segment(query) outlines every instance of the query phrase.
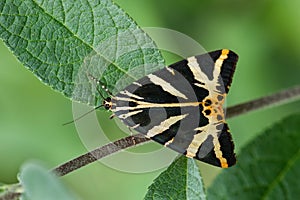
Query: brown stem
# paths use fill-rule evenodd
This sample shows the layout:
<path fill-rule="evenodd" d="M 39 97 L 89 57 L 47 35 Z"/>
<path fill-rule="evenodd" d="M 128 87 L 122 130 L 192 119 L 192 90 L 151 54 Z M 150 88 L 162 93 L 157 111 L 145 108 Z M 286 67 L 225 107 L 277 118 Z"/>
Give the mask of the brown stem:
<path fill-rule="evenodd" d="M 8 192 L 6 193 L 2 196 L 0 196 L 0 200 L 15 200 L 19 199 L 19 198 L 21 195 L 21 193 Z"/>
<path fill-rule="evenodd" d="M 2 193 L 0 195 L 0 200 L 16 200 L 20 198 L 18 197 L 20 197 L 22 193 L 21 184 L 17 183 L 19 184 L 8 185 L 10 186 L 4 186 L 5 188 L 1 187 L 3 188 L 0 187 L 0 190 Z M 4 190 L 4 192 L 1 191 L 2 190 Z"/>
<path fill-rule="evenodd" d="M 103 146 L 69 161 L 53 169 L 53 172 L 59 176 L 63 176 L 72 172 L 82 167 L 92 163 L 104 157 L 128 148 L 150 141 L 150 139 L 145 138 L 143 134 L 135 134 L 137 135 L 126 137 L 121 139 Z M 256 110 L 269 106 L 277 104 L 295 100 L 300 98 L 300 85 L 292 88 L 267 96 L 234 106 L 228 108 L 226 114 L 227 118 L 231 118 Z M 20 196 L 20 193 L 8 192 L 4 195 L 0 196 L 0 200 L 10 200 Z"/>
<path fill-rule="evenodd" d="M 102 158 L 117 152 L 137 145 L 151 140 L 147 138 L 145 138 L 143 134 L 137 134 L 135 135 L 126 137 L 98 148 L 92 151 L 82 155 L 63 164 L 53 169 L 53 172 L 57 174 L 59 176 L 63 176 L 73 171 L 96 161 Z"/>
<path fill-rule="evenodd" d="M 261 109 L 269 106 L 273 106 L 277 104 L 282 104 L 287 102 L 294 101 L 300 98 L 300 86 L 296 86 L 289 89 L 284 90 L 277 93 L 260 98 L 247 102 L 243 103 L 227 108 L 226 113 L 226 118 L 230 118 L 238 116 L 252 111 Z"/>
<path fill-rule="evenodd" d="M 104 157 L 117 152 L 134 146 L 146 142 L 150 139 L 145 138 L 143 134 L 137 134 L 137 135 L 126 137 L 98 148 L 92 151 L 78 157 L 59 166 L 53 170 L 57 175 L 62 176 L 91 163 Z M 281 103 L 288 100 L 294 100 L 300 97 L 300 85 L 277 93 L 254 100 L 234 106 L 227 108 L 226 118 L 230 118 L 256 110 L 269 106 L 276 104 Z"/>

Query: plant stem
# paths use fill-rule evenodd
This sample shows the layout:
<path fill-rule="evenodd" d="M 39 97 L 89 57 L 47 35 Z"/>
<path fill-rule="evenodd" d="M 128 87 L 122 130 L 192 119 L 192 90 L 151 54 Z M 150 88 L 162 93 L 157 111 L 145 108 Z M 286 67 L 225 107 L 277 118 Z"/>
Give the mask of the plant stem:
<path fill-rule="evenodd" d="M 273 106 L 277 104 L 281 104 L 289 102 L 294 101 L 300 98 L 300 86 L 296 86 L 286 90 L 284 90 L 274 94 L 260 98 L 247 102 L 243 103 L 230 107 L 226 110 L 226 118 L 232 118 L 246 113 L 264 108 L 269 106 Z"/>
<path fill-rule="evenodd" d="M 0 195 L 0 200 L 15 200 L 19 199 L 19 198 L 21 195 L 23 191 L 22 192 L 22 188 L 21 184 L 17 183 L 19 184 L 8 185 L 10 186 L 3 186 L 5 187 L 4 192 L 0 191 L 2 192 Z M 4 189 L 2 188 L 0 187 L 0 189 Z"/>
<path fill-rule="evenodd" d="M 60 176 L 63 176 L 71 172 L 80 168 L 96 161 L 104 157 L 125 149 L 150 141 L 151 139 L 145 138 L 143 134 L 135 134 L 137 135 L 126 137 L 121 139 L 98 148 L 92 151 L 80 156 L 65 163 L 53 169 L 53 172 Z M 233 106 L 228 108 L 226 114 L 227 118 L 231 118 L 240 115 L 256 110 L 269 106 L 294 100 L 300 98 L 300 85 L 292 88 L 267 96 L 247 102 Z"/>
<path fill-rule="evenodd" d="M 0 196 L 0 200 L 15 200 L 19 199 L 19 198 L 21 195 L 21 193 L 9 192 L 6 193 L 2 196 Z"/>
<path fill-rule="evenodd" d="M 63 164 L 51 170 L 59 176 L 63 176 L 68 174 L 82 167 L 92 163 L 102 158 L 125 149 L 142 144 L 150 140 L 151 139 L 145 138 L 143 134 L 136 134 L 136 135 L 123 138 L 98 148 L 92 151 L 82 155 Z M 300 85 L 292 88 L 267 96 L 234 106 L 228 108 L 226 114 L 227 118 L 231 118 L 256 110 L 281 103 L 284 103 L 299 99 L 300 99 Z M 17 199 L 22 194 L 15 192 L 11 191 L 7 191 L 4 195 L 0 196 L 0 200 L 10 200 Z"/>
<path fill-rule="evenodd" d="M 53 169 L 53 172 L 57 174 L 59 176 L 63 176 L 75 170 L 94 162 L 102 158 L 122 150 L 144 143 L 151 140 L 150 139 L 146 138 L 145 138 L 143 134 L 135 134 L 137 135 L 130 136 L 123 138 L 111 143 L 107 144 L 92 151 L 82 155 L 63 164 Z"/>

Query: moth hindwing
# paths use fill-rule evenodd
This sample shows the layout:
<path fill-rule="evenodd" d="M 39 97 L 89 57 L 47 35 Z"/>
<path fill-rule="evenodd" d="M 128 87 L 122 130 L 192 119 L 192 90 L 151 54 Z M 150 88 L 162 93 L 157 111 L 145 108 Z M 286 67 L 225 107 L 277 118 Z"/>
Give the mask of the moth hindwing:
<path fill-rule="evenodd" d="M 224 168 L 230 167 L 236 163 L 234 151 L 234 146 L 228 126 L 225 121 L 225 112 L 223 108 L 224 101 L 230 87 L 238 58 L 237 54 L 227 49 L 225 49 L 191 57 L 185 59 L 146 76 L 128 86 L 117 94 L 108 98 L 104 102 L 105 108 L 110 110 L 122 121 L 129 127 L 141 133 L 155 141 L 189 157 L 195 158 L 206 163 Z"/>

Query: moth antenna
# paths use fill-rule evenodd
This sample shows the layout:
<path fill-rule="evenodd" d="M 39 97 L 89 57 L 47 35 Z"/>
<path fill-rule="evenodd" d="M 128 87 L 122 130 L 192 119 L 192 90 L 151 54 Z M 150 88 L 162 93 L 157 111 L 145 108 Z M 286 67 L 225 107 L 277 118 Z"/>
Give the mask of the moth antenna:
<path fill-rule="evenodd" d="M 103 105 L 99 105 L 101 106 L 98 106 L 87 112 L 77 118 L 73 120 L 63 124 L 63 126 L 68 125 L 77 121 L 89 114 L 94 111 L 100 108 L 101 107 L 105 106 Z"/>
<path fill-rule="evenodd" d="M 103 83 L 101 87 L 111 96 L 113 96 L 113 95 L 104 85 Z"/>
<path fill-rule="evenodd" d="M 105 92 L 107 92 L 110 96 L 114 96 L 113 95 L 105 86 L 102 82 L 90 74 L 87 74 L 88 77 L 92 80 L 98 85 L 100 85 L 103 90 L 105 90 Z M 96 85 L 96 89 L 104 101 L 106 99 L 102 94 Z"/>

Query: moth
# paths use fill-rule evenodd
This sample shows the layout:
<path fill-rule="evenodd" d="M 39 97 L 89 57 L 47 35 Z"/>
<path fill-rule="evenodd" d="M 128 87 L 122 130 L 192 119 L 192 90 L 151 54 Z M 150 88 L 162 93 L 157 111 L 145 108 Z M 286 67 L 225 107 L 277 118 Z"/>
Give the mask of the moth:
<path fill-rule="evenodd" d="M 236 160 L 232 138 L 227 124 L 225 121 L 225 111 L 223 107 L 225 99 L 230 87 L 238 59 L 238 55 L 232 51 L 226 49 L 222 49 L 204 54 L 187 58 L 148 75 L 134 82 L 115 95 L 110 94 L 103 102 L 105 109 L 112 111 L 121 121 L 129 127 L 151 139 L 184 155 L 218 167 L 226 168 L 235 164 Z"/>

